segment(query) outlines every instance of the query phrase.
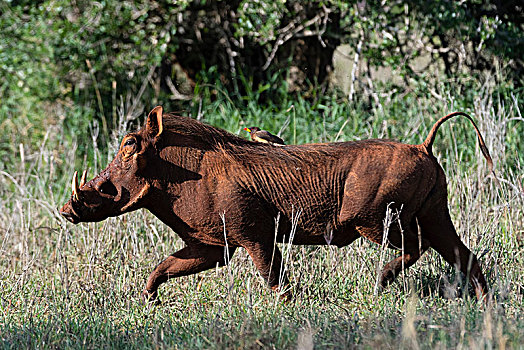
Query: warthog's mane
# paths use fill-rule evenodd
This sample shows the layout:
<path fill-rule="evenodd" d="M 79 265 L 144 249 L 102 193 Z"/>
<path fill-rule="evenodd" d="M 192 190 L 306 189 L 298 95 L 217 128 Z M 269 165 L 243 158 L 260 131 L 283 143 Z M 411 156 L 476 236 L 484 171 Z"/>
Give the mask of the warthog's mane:
<path fill-rule="evenodd" d="M 200 140 L 212 147 L 222 143 L 226 143 L 242 145 L 251 143 L 247 140 L 222 129 L 214 127 L 198 121 L 189 117 L 179 116 L 172 114 L 163 114 L 163 127 L 167 130 L 196 139 Z"/>
<path fill-rule="evenodd" d="M 257 159 L 266 161 L 269 159 L 286 163 L 290 162 L 294 163 L 298 161 L 308 163 L 314 166 L 319 159 L 329 159 L 342 147 L 347 150 L 349 148 L 357 148 L 379 146 L 396 143 L 394 141 L 388 140 L 367 140 L 355 142 L 346 142 L 298 145 L 289 145 L 282 147 L 276 147 L 268 144 L 260 143 L 245 139 L 231 133 L 225 130 L 208 125 L 191 118 L 179 116 L 171 114 L 164 114 L 163 119 L 163 127 L 167 130 L 186 136 L 198 142 L 198 143 L 207 145 L 208 150 L 219 152 L 229 159 L 244 163 L 248 158 L 250 162 Z"/>

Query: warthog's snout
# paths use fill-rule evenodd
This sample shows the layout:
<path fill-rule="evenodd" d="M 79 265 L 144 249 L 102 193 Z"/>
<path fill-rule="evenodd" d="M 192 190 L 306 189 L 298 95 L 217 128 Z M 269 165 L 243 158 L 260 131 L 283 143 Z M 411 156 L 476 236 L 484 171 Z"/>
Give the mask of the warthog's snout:
<path fill-rule="evenodd" d="M 60 211 L 59 213 L 66 219 L 72 223 L 75 224 L 79 223 L 79 221 L 78 217 L 73 213 L 66 210 L 65 205 Z"/>

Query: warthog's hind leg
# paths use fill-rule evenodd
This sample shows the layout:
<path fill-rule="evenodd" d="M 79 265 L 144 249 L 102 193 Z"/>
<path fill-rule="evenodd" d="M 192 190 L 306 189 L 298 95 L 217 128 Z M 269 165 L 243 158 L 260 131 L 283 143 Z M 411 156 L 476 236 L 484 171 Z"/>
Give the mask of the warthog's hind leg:
<path fill-rule="evenodd" d="M 408 268 L 417 262 L 421 255 L 419 251 L 408 252 L 404 251 L 402 255 L 394 259 L 384 266 L 381 273 L 380 282 L 380 286 L 384 288 L 393 282 L 402 270 Z"/>
<path fill-rule="evenodd" d="M 381 273 L 380 281 L 380 285 L 384 288 L 393 282 L 403 269 L 406 269 L 416 263 L 421 256 L 429 247 L 429 243 L 427 240 L 423 240 L 418 234 L 418 227 L 415 219 L 413 219 L 408 229 L 401 233 L 400 232 L 395 235 L 395 240 L 390 246 L 401 249 L 401 255 L 397 257 L 384 266 Z"/>
<path fill-rule="evenodd" d="M 430 246 L 435 250 L 443 257 L 445 261 L 454 266 L 457 266 L 464 275 L 468 277 L 470 282 L 474 288 L 476 295 L 479 300 L 483 299 L 486 295 L 488 288 L 487 284 L 476 257 L 463 243 L 457 234 L 450 217 L 447 207 L 444 210 L 434 211 L 432 215 L 420 218 L 419 223 L 421 227 L 423 235 L 430 241 Z"/>
<path fill-rule="evenodd" d="M 143 301 L 154 300 L 157 298 L 157 290 L 160 285 L 171 278 L 194 274 L 217 266 L 223 266 L 227 264 L 225 252 L 225 248 L 220 246 L 200 245 L 190 245 L 178 251 L 167 258 L 158 265 L 149 276 L 146 286 L 142 294 Z M 231 247 L 228 254 L 229 258 L 233 255 L 236 247 Z"/>

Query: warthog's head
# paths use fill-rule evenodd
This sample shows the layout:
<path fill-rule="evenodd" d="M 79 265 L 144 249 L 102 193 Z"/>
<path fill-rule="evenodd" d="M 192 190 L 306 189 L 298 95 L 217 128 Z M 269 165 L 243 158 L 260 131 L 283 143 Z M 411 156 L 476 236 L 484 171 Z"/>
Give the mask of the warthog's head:
<path fill-rule="evenodd" d="M 155 145 L 162 131 L 162 107 L 153 108 L 148 117 L 146 124 L 140 131 L 126 135 L 122 141 L 117 155 L 107 168 L 86 184 L 86 170 L 83 173 L 79 184 L 76 171 L 72 180 L 72 195 L 70 199 L 60 210 L 60 214 L 72 223 L 100 221 L 112 216 L 116 216 L 142 207 L 147 200 L 151 188 L 151 184 L 144 175 L 147 167 L 154 167 L 155 153 L 156 155 Z"/>

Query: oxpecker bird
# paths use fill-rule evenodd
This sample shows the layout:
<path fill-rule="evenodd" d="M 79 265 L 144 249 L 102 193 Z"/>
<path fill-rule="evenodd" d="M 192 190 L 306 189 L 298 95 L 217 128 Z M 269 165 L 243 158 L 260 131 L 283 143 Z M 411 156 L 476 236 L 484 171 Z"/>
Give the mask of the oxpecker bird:
<path fill-rule="evenodd" d="M 244 128 L 244 130 L 249 132 L 252 140 L 257 142 L 266 143 L 276 146 L 284 146 L 285 142 L 280 138 L 276 136 L 265 130 L 261 130 L 260 128 L 256 127 L 252 127 L 248 128 Z"/>

